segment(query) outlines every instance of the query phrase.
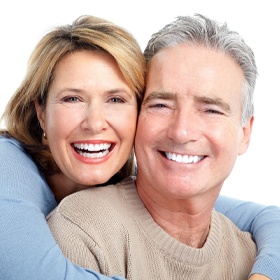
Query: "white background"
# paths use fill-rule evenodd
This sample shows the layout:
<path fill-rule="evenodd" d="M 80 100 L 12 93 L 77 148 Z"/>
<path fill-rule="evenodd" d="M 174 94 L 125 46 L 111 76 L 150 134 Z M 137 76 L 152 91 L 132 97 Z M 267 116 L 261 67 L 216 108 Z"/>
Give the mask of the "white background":
<path fill-rule="evenodd" d="M 265 1 L 245 0 L 226 1 L 210 0 L 177 1 L 151 0 L 147 1 L 119 0 L 74 0 L 57 0 L 39 1 L 21 0 L 1 1 L 0 6 L 0 99 L 0 113 L 1 115 L 9 98 L 19 85 L 24 75 L 28 58 L 35 45 L 44 34 L 55 25 L 66 24 L 70 23 L 77 17 L 84 14 L 90 14 L 110 20 L 124 27 L 134 35 L 143 49 L 151 35 L 177 16 L 198 13 L 206 15 L 220 21 L 226 21 L 230 28 L 239 32 L 254 50 L 259 71 L 255 96 L 256 113 L 253 133 L 250 147 L 246 154 L 239 157 L 233 172 L 224 185 L 222 193 L 228 195 L 265 204 L 275 204 L 280 206 L 280 198 L 278 194 L 280 186 L 279 180 L 280 168 L 279 160 L 280 154 L 279 118 L 280 94 L 279 89 L 280 73 L 279 69 L 280 63 L 280 27 L 278 1 L 269 0 Z"/>

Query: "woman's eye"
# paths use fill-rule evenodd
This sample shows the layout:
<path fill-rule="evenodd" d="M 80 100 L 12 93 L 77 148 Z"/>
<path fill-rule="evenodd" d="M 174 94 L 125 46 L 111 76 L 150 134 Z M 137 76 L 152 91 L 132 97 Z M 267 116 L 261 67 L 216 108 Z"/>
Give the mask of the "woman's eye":
<path fill-rule="evenodd" d="M 69 96 L 65 97 L 61 100 L 64 102 L 68 102 L 72 103 L 76 102 L 80 100 L 78 97 L 74 96 Z"/>
<path fill-rule="evenodd" d="M 113 97 L 109 99 L 109 102 L 114 103 L 125 103 L 125 100 L 121 98 L 117 97 Z"/>

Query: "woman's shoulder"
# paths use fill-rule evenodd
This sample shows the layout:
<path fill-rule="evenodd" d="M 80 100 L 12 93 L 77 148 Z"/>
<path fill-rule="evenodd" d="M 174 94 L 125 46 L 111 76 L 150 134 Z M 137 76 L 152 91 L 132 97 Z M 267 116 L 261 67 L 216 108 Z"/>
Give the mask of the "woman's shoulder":
<path fill-rule="evenodd" d="M 0 198 L 8 200 L 7 199 L 17 200 L 22 203 L 34 204 L 42 210 L 46 214 L 56 206 L 56 202 L 54 196 L 47 183 L 44 175 L 39 170 L 37 166 L 18 140 L 11 138 L 0 137 L 0 171 L 1 169 L 0 178 Z"/>
<path fill-rule="evenodd" d="M 17 139 L 13 138 L 9 138 L 2 136 L 0 136 L 0 149 L 1 153 L 0 154 L 2 158 L 10 154 L 18 156 L 20 154 L 21 154 L 30 159 L 29 155 L 26 153 L 21 143 Z"/>
<path fill-rule="evenodd" d="M 17 140 L 17 139 L 10 137 L 6 137 L 1 135 L 0 138 L 0 142 L 2 146 L 2 144 L 5 145 L 14 145 L 18 147 L 21 147 L 20 141 Z"/>
<path fill-rule="evenodd" d="M 32 159 L 30 155 L 26 152 L 21 143 L 17 140 L 13 138 L 8 138 L 0 136 L 0 158 L 1 158 L 0 162 L 1 170 L 5 170 L 6 173 L 11 175 L 12 174 L 16 175 L 16 171 L 21 173 L 21 175 L 25 175 L 22 171 L 31 171 L 31 170 L 37 173 L 39 172 L 35 163 Z"/>

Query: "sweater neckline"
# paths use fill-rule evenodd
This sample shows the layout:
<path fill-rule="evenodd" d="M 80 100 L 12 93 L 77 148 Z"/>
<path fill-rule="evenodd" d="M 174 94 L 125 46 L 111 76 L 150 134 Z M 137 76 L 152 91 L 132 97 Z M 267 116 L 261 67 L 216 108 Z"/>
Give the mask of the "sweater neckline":
<path fill-rule="evenodd" d="M 214 209 L 212 212 L 212 219 L 209 234 L 203 248 L 194 248 L 184 244 L 174 238 L 164 231 L 154 220 L 140 199 L 137 191 L 134 177 L 130 177 L 121 182 L 124 197 L 129 204 L 129 208 L 132 210 L 131 217 L 137 225 L 140 231 L 142 231 L 146 237 L 151 242 L 151 246 L 156 246 L 158 250 L 164 251 L 164 254 L 169 256 L 169 257 L 181 262 L 186 262 L 191 265 L 198 265 L 200 266 L 210 262 L 221 249 L 222 234 L 220 228 L 220 220 L 218 214 Z"/>

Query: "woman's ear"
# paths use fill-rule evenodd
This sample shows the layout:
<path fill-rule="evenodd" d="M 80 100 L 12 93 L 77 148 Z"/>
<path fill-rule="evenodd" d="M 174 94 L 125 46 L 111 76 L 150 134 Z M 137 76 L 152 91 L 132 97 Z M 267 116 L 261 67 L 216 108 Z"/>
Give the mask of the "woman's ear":
<path fill-rule="evenodd" d="M 41 107 L 43 106 L 40 106 L 37 99 L 34 101 L 35 107 L 35 108 L 37 116 L 38 119 L 41 127 L 44 132 L 45 130 L 45 112 L 44 108 Z"/>

